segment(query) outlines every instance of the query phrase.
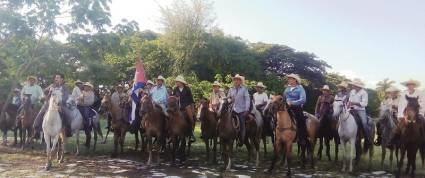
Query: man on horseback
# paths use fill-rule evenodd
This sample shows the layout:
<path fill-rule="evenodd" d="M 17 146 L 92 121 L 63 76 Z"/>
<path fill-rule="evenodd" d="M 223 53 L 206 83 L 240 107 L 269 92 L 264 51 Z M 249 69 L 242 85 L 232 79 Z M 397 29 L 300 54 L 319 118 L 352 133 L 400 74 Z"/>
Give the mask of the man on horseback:
<path fill-rule="evenodd" d="M 12 102 L 11 103 L 15 110 L 18 110 L 16 109 L 20 108 L 22 102 L 20 94 L 20 90 L 17 88 L 15 88 L 14 91 L 14 95 L 12 99 Z"/>
<path fill-rule="evenodd" d="M 27 94 L 31 95 L 30 99 L 31 103 L 31 106 L 34 107 L 34 106 L 39 104 L 41 99 L 43 98 L 44 94 L 42 89 L 37 83 L 38 79 L 34 76 L 29 76 L 27 80 L 27 81 L 26 85 L 22 88 L 21 93 L 21 100 L 25 99 L 24 98 L 24 95 Z M 18 112 L 22 109 L 22 107 L 21 105 Z"/>
<path fill-rule="evenodd" d="M 52 94 L 57 92 L 61 92 L 62 94 L 62 100 L 61 107 L 66 107 L 66 103 L 68 99 L 69 95 L 69 91 L 65 85 L 64 80 L 64 75 L 59 73 L 54 75 L 54 83 L 45 89 L 45 90 L 48 94 L 43 98 L 45 102 L 44 103 L 34 122 L 33 126 L 35 130 L 40 131 L 41 131 L 41 127 L 43 119 L 44 116 L 48 108 L 49 104 L 49 102 L 47 102 Z M 60 115 L 64 126 L 65 128 L 65 132 L 67 137 L 72 137 L 70 122 L 68 118 L 66 116 L 62 111 L 60 111 Z"/>
<path fill-rule="evenodd" d="M 337 94 L 336 94 L 334 99 L 337 101 L 343 101 L 343 103 L 347 103 L 348 101 L 348 93 L 347 91 L 348 87 L 348 83 L 343 81 L 342 83 L 341 81 L 341 83 L 337 85 Z"/>
<path fill-rule="evenodd" d="M 76 102 L 77 102 L 79 97 L 80 97 L 81 93 L 81 90 L 83 90 L 83 82 L 79 80 L 78 80 L 73 84 L 75 84 L 75 88 L 74 86 L 73 90 L 71 94 L 71 98 Z"/>
<path fill-rule="evenodd" d="M 264 90 L 267 88 L 262 82 L 258 82 L 256 86 L 256 90 L 257 92 L 253 94 L 254 104 L 254 105 L 258 111 L 260 111 L 262 113 L 269 99 L 267 94 Z"/>
<path fill-rule="evenodd" d="M 331 95 L 329 86 L 325 84 L 321 90 L 322 91 L 322 95 L 320 95 L 316 103 L 315 112 L 315 116 L 319 119 L 325 118 L 327 119 L 331 117 L 332 113 L 331 109 L 329 108 L 332 108 L 332 104 L 334 100 L 334 97 Z"/>
<path fill-rule="evenodd" d="M 209 109 L 214 112 L 216 113 L 218 109 L 220 104 L 220 100 L 223 98 L 225 98 L 225 93 L 221 90 L 220 85 L 221 84 L 217 81 L 215 81 L 212 86 L 213 86 L 213 90 L 210 94 L 210 98 L 209 99 L 210 103 L 209 104 Z"/>
<path fill-rule="evenodd" d="M 245 127 L 245 119 L 249 112 L 250 106 L 250 97 L 248 91 L 248 90 L 243 84 L 244 77 L 239 75 L 240 74 L 236 74 L 233 78 L 233 81 L 234 87 L 230 88 L 229 92 L 228 93 L 228 98 L 232 99 L 233 107 L 233 113 L 235 113 L 239 119 L 239 121 L 240 133 L 238 146 L 242 146 L 245 140 L 245 136 L 246 132 Z"/>
<path fill-rule="evenodd" d="M 300 144 L 301 145 L 303 145 L 307 143 L 307 136 L 306 119 L 303 113 L 303 105 L 305 104 L 306 100 L 306 94 L 304 89 L 301 84 L 301 79 L 298 75 L 294 74 L 291 74 L 287 76 L 288 85 L 283 94 L 283 95 L 286 99 L 290 116 L 291 116 L 291 118 L 296 120 L 297 128 L 297 137 Z"/>
<path fill-rule="evenodd" d="M 83 125 L 87 126 L 89 122 L 89 119 L 95 116 L 96 114 L 91 108 L 92 104 L 93 105 L 95 98 L 94 92 L 92 91 L 93 87 L 93 85 L 88 82 L 87 82 L 82 86 L 84 87 L 83 90 L 80 95 L 77 99 L 77 105 L 78 109 L 83 117 L 83 121 L 86 123 Z"/>
<path fill-rule="evenodd" d="M 184 111 L 187 114 L 190 125 L 191 125 L 192 135 L 190 139 L 191 143 L 196 141 L 194 134 L 195 125 L 196 121 L 194 115 L 194 101 L 192 93 L 185 80 L 184 77 L 179 75 L 175 78 L 176 86 L 173 91 L 173 93 L 179 100 L 180 110 Z"/>
<path fill-rule="evenodd" d="M 389 109 L 391 113 L 392 118 L 397 118 L 397 114 L 399 101 L 399 92 L 400 90 L 395 87 L 389 87 L 389 88 L 385 90 L 386 99 L 380 104 L 387 106 Z M 381 129 L 381 121 L 382 120 L 378 121 L 376 125 L 377 129 L 377 140 L 373 143 L 377 146 L 380 146 L 381 144 L 381 134 L 382 136 Z"/>
<path fill-rule="evenodd" d="M 154 103 L 161 107 L 162 109 L 163 114 L 167 115 L 166 110 L 167 99 L 169 95 L 168 94 L 166 86 L 164 84 L 165 79 L 163 76 L 159 75 L 156 80 L 156 83 L 157 85 L 153 87 L 150 94 Z"/>
<path fill-rule="evenodd" d="M 407 87 L 407 90 L 403 92 L 402 93 L 399 101 L 398 108 L 398 119 L 400 122 L 403 118 L 404 120 L 404 111 L 407 105 L 406 95 L 408 97 L 414 98 L 418 98 L 419 106 L 420 104 L 419 114 L 422 118 L 424 116 L 425 112 L 425 96 L 416 88 L 420 86 L 420 82 L 415 80 L 412 80 L 411 78 L 411 80 L 404 82 L 401 84 Z"/>
<path fill-rule="evenodd" d="M 354 114 L 354 117 L 359 120 L 363 130 L 365 142 L 370 144 L 369 136 L 371 132 L 369 125 L 369 122 L 368 117 L 366 113 L 366 108 L 368 104 L 368 94 L 364 88 L 364 84 L 361 80 L 356 79 L 352 82 L 350 82 L 352 89 L 349 95 L 348 106 L 353 109 L 351 110 Z"/>

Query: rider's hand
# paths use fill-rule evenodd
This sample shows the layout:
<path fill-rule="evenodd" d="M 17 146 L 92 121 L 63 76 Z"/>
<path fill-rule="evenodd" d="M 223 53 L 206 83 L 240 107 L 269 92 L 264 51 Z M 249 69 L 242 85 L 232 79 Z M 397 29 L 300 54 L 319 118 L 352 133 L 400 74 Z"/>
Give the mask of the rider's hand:
<path fill-rule="evenodd" d="M 287 101 L 287 105 L 290 106 L 292 105 L 290 101 Z"/>

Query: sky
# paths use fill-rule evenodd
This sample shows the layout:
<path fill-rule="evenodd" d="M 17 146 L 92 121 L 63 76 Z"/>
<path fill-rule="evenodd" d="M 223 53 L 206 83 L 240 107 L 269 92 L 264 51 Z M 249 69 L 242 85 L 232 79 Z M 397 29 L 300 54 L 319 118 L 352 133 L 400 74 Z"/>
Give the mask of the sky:
<path fill-rule="evenodd" d="M 232 0 L 213 0 L 216 19 L 216 25 L 227 34 L 240 37 L 251 42 L 261 42 L 287 45 L 299 51 L 311 52 L 332 66 L 328 71 L 337 72 L 351 78 L 361 78 L 369 88 L 375 88 L 375 84 L 386 77 L 399 83 L 411 78 L 421 81 L 423 89 L 425 81 L 425 0 L 354 0 L 350 1 L 332 0 Z M 123 18 L 137 21 L 141 30 L 148 29 L 160 32 L 160 25 L 158 21 L 160 14 L 158 5 L 170 5 L 173 0 L 114 0 L 110 4 L 113 24 L 119 23 Z"/>

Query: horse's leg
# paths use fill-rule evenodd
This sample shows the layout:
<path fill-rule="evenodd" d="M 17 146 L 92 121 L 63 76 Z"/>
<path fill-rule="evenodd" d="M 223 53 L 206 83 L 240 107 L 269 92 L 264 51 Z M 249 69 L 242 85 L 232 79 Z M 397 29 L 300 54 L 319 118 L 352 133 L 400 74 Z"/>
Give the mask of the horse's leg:
<path fill-rule="evenodd" d="M 213 140 L 213 162 L 216 163 L 216 162 L 217 154 L 216 156 L 217 148 L 217 137 L 214 137 Z"/>
<path fill-rule="evenodd" d="M 303 169 L 305 168 L 306 160 L 306 151 L 308 142 L 304 143 L 306 144 L 301 145 L 301 159 L 302 163 L 301 168 Z"/>
<path fill-rule="evenodd" d="M 86 140 L 85 145 L 88 150 L 90 148 L 91 136 L 91 128 L 89 127 L 85 127 L 84 129 L 86 137 Z"/>
<path fill-rule="evenodd" d="M 45 134 L 44 133 L 44 138 L 46 138 L 46 152 L 47 160 L 45 168 L 46 171 L 50 170 L 52 162 L 51 164 L 51 154 L 50 150 L 51 144 L 50 146 L 51 142 L 49 141 L 51 141 L 49 137 Z"/>
<path fill-rule="evenodd" d="M 354 138 L 350 140 L 350 155 L 349 160 L 350 158 L 349 172 L 352 172 L 353 170 L 353 165 L 352 160 L 353 162 L 353 155 L 355 151 L 355 138 Z"/>
<path fill-rule="evenodd" d="M 120 143 L 121 153 L 122 155 L 124 152 L 124 145 L 126 134 L 126 130 L 125 129 L 121 129 Z"/>
<path fill-rule="evenodd" d="M 405 155 L 406 150 L 405 149 L 403 145 L 402 144 L 400 151 L 400 158 L 398 164 L 398 178 L 401 174 L 401 170 L 403 165 L 403 162 Z"/>
<path fill-rule="evenodd" d="M 58 150 L 58 152 L 60 151 L 60 155 L 59 164 L 63 163 L 64 159 L 64 155 L 66 146 L 66 136 L 64 132 L 65 131 L 61 132 L 60 137 L 62 143 L 61 145 L 61 149 L 62 150 Z"/>
<path fill-rule="evenodd" d="M 346 147 L 347 143 L 342 140 L 341 140 L 340 144 L 341 143 L 343 148 L 342 149 L 342 157 L 343 155 L 342 162 L 343 162 L 342 169 L 341 171 L 344 172 L 346 171 L 346 165 L 347 159 L 346 161 L 347 157 L 346 152 Z M 351 158 L 352 157 L 348 158 L 351 159 Z"/>
<path fill-rule="evenodd" d="M 12 145 L 15 146 L 16 146 L 16 145 L 18 142 L 18 127 L 16 127 L 13 129 L 14 137 L 14 141 Z M 7 131 L 6 132 L 7 134 Z"/>
<path fill-rule="evenodd" d="M 355 140 L 354 145 L 355 143 L 355 165 L 357 165 L 360 160 L 362 152 L 361 141 L 360 135 L 357 136 L 359 137 Z"/>
<path fill-rule="evenodd" d="M 335 157 L 334 161 L 337 162 L 338 160 L 339 145 L 340 141 L 339 143 L 339 138 L 334 137 L 334 142 L 335 146 L 334 144 L 335 148 Z"/>
<path fill-rule="evenodd" d="M 319 138 L 319 148 L 317 154 L 318 160 L 321 160 L 322 156 L 323 144 L 323 138 L 321 135 Z"/>
<path fill-rule="evenodd" d="M 181 140 L 181 146 L 180 157 L 181 155 L 180 163 L 183 164 L 186 160 L 186 149 L 185 151 L 186 147 L 186 137 L 183 136 Z M 188 142 L 190 142 L 189 139 Z"/>
<path fill-rule="evenodd" d="M 245 143 L 248 153 L 248 162 L 252 161 L 251 160 L 252 154 L 252 147 L 250 142 L 248 138 L 246 138 Z"/>
<path fill-rule="evenodd" d="M 21 129 L 23 130 L 21 136 L 21 141 L 22 143 L 21 148 L 23 151 L 25 147 L 27 143 L 26 135 L 27 131 L 27 129 L 26 128 Z"/>
<path fill-rule="evenodd" d="M 134 133 L 135 137 L 135 147 L 134 149 L 136 152 L 139 146 L 140 141 L 139 138 L 139 132 L 137 131 Z"/>
<path fill-rule="evenodd" d="M 390 158 L 389 156 L 390 164 L 390 170 L 394 169 L 393 168 L 393 156 L 394 150 L 392 147 L 390 150 Z"/>
<path fill-rule="evenodd" d="M 3 140 L 2 145 L 6 146 L 7 144 L 7 129 L 3 129 L 5 130 L 2 130 L 3 134 L 2 138 L 3 138 L 2 142 Z"/>
<path fill-rule="evenodd" d="M 108 128 L 108 129 L 103 142 L 101 143 L 104 144 L 105 144 L 107 140 L 107 138 L 110 132 L 110 128 Z"/>
<path fill-rule="evenodd" d="M 255 137 L 253 141 L 254 141 L 254 145 L 256 150 L 256 166 L 258 169 L 260 162 L 260 141 L 259 137 Z"/>
<path fill-rule="evenodd" d="M 268 171 L 269 172 L 271 173 L 273 170 L 277 161 L 278 161 L 280 153 L 281 146 L 279 142 L 278 142 L 274 144 L 274 154 L 271 165 Z"/>
<path fill-rule="evenodd" d="M 59 151 L 58 150 L 56 147 L 58 144 L 60 135 L 59 134 L 55 136 L 52 142 L 52 147 L 50 151 L 50 160 L 52 160 L 51 158 L 55 151 Z"/>
<path fill-rule="evenodd" d="M 116 157 L 118 153 L 119 136 L 119 134 L 120 134 L 117 128 L 114 132 L 114 149 L 112 154 L 111 157 Z"/>
<path fill-rule="evenodd" d="M 23 138 L 23 128 L 20 128 L 19 131 L 20 141 L 21 147 L 24 143 Z"/>
<path fill-rule="evenodd" d="M 178 145 L 178 141 L 176 137 L 173 137 L 172 140 L 173 147 L 172 150 L 172 163 L 174 166 L 175 162 L 176 153 Z"/>
<path fill-rule="evenodd" d="M 381 142 L 381 148 L 382 152 L 381 157 L 381 167 L 384 168 L 384 162 L 386 155 L 386 150 L 385 146 L 383 142 Z"/>
<path fill-rule="evenodd" d="M 264 151 L 264 157 L 266 157 L 267 153 L 267 136 L 264 134 L 262 139 Z"/>
<path fill-rule="evenodd" d="M 291 161 L 292 143 L 286 143 L 285 153 L 286 157 L 287 167 L 287 175 L 288 177 L 291 176 L 291 171 L 290 167 L 291 165 Z"/>
<path fill-rule="evenodd" d="M 80 140 L 79 142 L 80 131 L 78 128 L 75 134 L 76 140 L 76 151 L 75 155 L 78 156 L 79 154 L 79 150 Z"/>
<path fill-rule="evenodd" d="M 210 156 L 209 158 L 210 153 L 210 149 L 209 144 L 210 144 L 208 138 L 207 139 L 205 135 L 203 139 L 206 147 L 206 159 L 208 163 Z"/>
<path fill-rule="evenodd" d="M 94 140 L 93 151 L 97 150 L 96 149 L 97 141 L 98 137 L 98 133 L 97 130 L 98 130 L 96 125 L 93 125 L 93 130 L 94 138 L 93 142 Z"/>
<path fill-rule="evenodd" d="M 230 170 L 231 168 L 232 163 L 231 158 L 232 153 L 233 155 L 233 151 L 234 141 L 231 141 L 231 144 L 228 145 L 228 162 L 226 170 Z"/>
<path fill-rule="evenodd" d="M 148 141 L 147 145 L 147 149 L 149 153 L 149 155 L 147 165 L 150 166 L 152 161 L 152 138 L 149 136 L 147 136 L 147 143 Z"/>

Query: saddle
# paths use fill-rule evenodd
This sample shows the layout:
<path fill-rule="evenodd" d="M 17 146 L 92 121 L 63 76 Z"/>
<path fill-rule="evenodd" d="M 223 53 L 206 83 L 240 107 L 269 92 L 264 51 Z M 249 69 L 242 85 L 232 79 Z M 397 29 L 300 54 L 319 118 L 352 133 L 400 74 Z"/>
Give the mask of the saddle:
<path fill-rule="evenodd" d="M 231 115 L 232 120 L 231 118 L 233 128 L 237 130 L 239 133 L 240 129 L 240 124 L 238 115 L 234 112 L 232 112 L 232 117 Z"/>

